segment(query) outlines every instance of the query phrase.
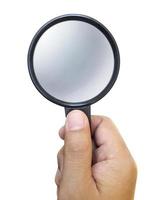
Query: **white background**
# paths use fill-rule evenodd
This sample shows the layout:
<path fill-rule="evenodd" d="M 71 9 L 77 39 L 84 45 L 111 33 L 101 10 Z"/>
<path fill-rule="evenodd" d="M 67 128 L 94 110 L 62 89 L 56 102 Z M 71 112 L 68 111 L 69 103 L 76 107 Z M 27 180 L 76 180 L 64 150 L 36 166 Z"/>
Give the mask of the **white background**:
<path fill-rule="evenodd" d="M 149 186 L 150 174 L 150 108 L 150 94 L 149 96 L 150 87 L 150 9 L 149 0 L 128 0 L 124 1 L 116 0 L 110 1 L 90 0 L 63 0 L 45 1 L 30 0 L 23 1 L 17 0 L 9 1 L 5 0 L 0 2 L 0 200 L 7 200 L 13 199 L 18 200 L 45 200 L 56 199 L 56 187 L 54 181 L 55 172 L 57 168 L 56 156 L 59 149 L 63 143 L 58 136 L 58 130 L 65 120 L 63 108 L 55 105 L 49 102 L 40 95 L 34 87 L 28 74 L 26 58 L 29 44 L 33 36 L 39 27 L 52 18 L 65 13 L 77 13 L 86 14 L 95 18 L 103 23 L 113 34 L 119 46 L 121 57 L 121 68 L 119 77 L 113 89 L 104 99 L 92 106 L 92 113 L 107 115 L 113 119 L 119 128 L 138 165 L 138 179 L 135 200 L 150 200 Z"/>

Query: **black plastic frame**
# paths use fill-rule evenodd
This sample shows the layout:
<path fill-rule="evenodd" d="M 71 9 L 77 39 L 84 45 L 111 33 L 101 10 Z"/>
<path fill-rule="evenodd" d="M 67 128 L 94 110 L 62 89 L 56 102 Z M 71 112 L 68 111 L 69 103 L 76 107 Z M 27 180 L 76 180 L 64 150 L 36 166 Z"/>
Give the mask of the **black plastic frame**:
<path fill-rule="evenodd" d="M 79 108 L 87 106 L 87 107 L 96 102 L 105 96 L 110 90 L 114 84 L 118 76 L 120 65 L 120 56 L 118 47 L 116 42 L 114 38 L 108 29 L 102 24 L 98 21 L 88 16 L 83 15 L 79 14 L 69 14 L 67 15 L 63 15 L 53 19 L 49 21 L 41 27 L 35 35 L 31 42 L 28 53 L 28 69 L 33 83 L 39 92 L 46 98 L 52 102 L 61 106 L 67 107 L 70 108 Z M 61 22 L 66 21 L 70 21 L 68 20 L 73 20 L 82 21 L 90 24 L 94 26 L 102 32 L 106 37 L 110 43 L 111 46 L 113 51 L 114 57 L 114 70 L 113 74 L 109 83 L 104 89 L 103 91 L 93 98 L 86 101 L 78 102 L 74 103 L 70 102 L 66 102 L 58 99 L 52 96 L 45 91 L 40 84 L 37 79 L 34 70 L 33 61 L 34 51 L 37 43 L 40 38 L 45 31 L 54 25 Z"/>

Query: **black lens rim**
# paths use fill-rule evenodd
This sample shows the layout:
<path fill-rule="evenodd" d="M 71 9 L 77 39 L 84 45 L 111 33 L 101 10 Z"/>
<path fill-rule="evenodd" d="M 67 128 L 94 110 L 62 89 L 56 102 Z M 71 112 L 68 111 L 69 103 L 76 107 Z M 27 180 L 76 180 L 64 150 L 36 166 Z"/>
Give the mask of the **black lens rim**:
<path fill-rule="evenodd" d="M 76 108 L 77 107 L 88 106 L 96 102 L 104 97 L 110 90 L 113 86 L 118 76 L 120 67 L 120 55 L 118 47 L 116 42 L 114 38 L 108 29 L 102 24 L 98 21 L 88 16 L 79 14 L 69 14 L 65 15 L 62 15 L 53 19 L 49 21 L 40 28 L 35 35 L 32 40 L 29 48 L 27 61 L 28 63 L 28 68 L 31 79 L 33 83 L 37 89 L 45 98 L 54 103 L 61 106 L 68 107 Z M 103 91 L 101 92 L 96 96 L 86 101 L 78 102 L 66 102 L 58 99 L 47 93 L 42 87 L 38 81 L 35 74 L 34 70 L 33 61 L 34 51 L 37 43 L 40 38 L 44 32 L 52 26 L 58 23 L 66 21 L 70 21 L 68 20 L 73 20 L 82 21 L 90 24 L 94 26 L 100 30 L 106 37 L 110 43 L 111 46 L 113 51 L 114 57 L 114 69 L 113 74 L 110 81 Z"/>

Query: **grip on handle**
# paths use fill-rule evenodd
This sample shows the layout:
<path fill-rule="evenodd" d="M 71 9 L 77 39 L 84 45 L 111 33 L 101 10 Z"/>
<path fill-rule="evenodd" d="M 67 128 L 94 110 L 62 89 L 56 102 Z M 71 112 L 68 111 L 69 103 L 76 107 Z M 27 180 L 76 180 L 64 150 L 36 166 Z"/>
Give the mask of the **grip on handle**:
<path fill-rule="evenodd" d="M 91 125 L 91 107 L 89 106 L 85 106 L 83 107 L 79 107 L 73 108 L 69 107 L 65 107 L 65 114 L 67 118 L 68 113 L 73 110 L 80 110 L 84 112 L 88 118 L 90 127 L 90 131 L 92 132 Z M 95 143 L 93 137 L 92 140 L 92 142 L 93 152 L 97 147 Z M 93 163 L 93 160 L 92 161 Z"/>
<path fill-rule="evenodd" d="M 84 112 L 88 118 L 90 126 L 91 128 L 91 107 L 89 106 L 83 106 L 81 107 L 72 108 L 70 107 L 65 107 L 65 115 L 67 116 L 70 111 L 75 110 L 80 110 Z"/>

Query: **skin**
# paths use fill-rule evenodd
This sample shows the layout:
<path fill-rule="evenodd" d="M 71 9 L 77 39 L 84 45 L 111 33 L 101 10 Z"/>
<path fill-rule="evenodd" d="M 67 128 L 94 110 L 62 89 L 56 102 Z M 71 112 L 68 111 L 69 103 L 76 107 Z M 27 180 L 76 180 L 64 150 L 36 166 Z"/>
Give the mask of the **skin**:
<path fill-rule="evenodd" d="M 134 200 L 134 195 L 136 182 L 137 172 L 136 164 L 129 151 L 118 130 L 112 121 L 112 120 L 107 117 L 101 116 L 92 116 L 91 123 L 91 132 L 90 129 L 88 119 L 84 113 L 78 110 L 74 110 L 68 114 L 66 121 L 65 126 L 60 129 L 59 133 L 60 137 L 64 140 L 64 145 L 58 154 L 58 169 L 56 175 L 55 181 L 57 185 L 57 192 L 58 200 Z M 95 144 L 93 149 L 92 139 Z"/>

